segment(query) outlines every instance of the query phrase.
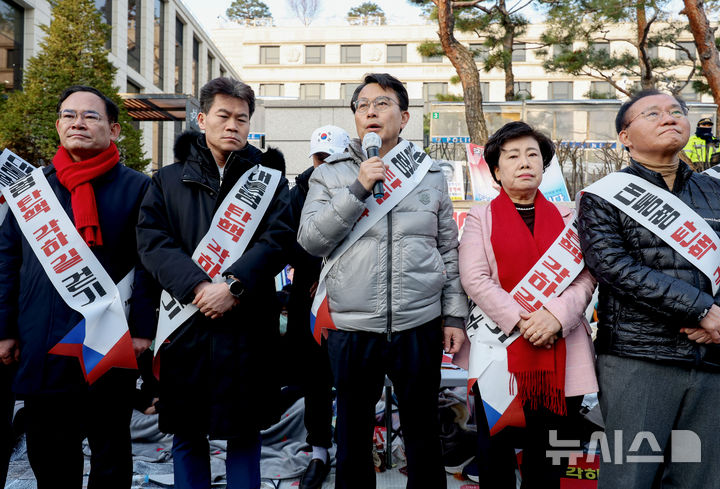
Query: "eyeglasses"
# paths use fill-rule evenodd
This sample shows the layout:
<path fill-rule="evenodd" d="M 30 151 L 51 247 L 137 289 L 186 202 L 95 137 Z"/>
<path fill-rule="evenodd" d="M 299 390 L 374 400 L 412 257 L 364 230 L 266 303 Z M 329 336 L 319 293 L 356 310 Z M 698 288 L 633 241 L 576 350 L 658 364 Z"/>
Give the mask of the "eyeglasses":
<path fill-rule="evenodd" d="M 682 118 L 687 115 L 686 109 L 677 106 L 668 110 L 664 110 L 657 108 L 650 108 L 641 112 L 631 119 L 624 127 L 626 130 L 637 118 L 642 117 L 649 122 L 655 122 L 661 119 L 664 114 L 669 114 L 672 118 L 677 120 Z"/>
<path fill-rule="evenodd" d="M 102 116 L 98 113 L 94 111 L 86 111 L 78 113 L 74 110 L 69 109 L 65 109 L 59 112 L 59 120 L 63 123 L 67 124 L 71 124 L 75 122 L 80 117 L 86 124 L 90 125 L 94 125 L 99 124 L 102 120 Z"/>
<path fill-rule="evenodd" d="M 366 113 L 369 109 L 371 103 L 376 112 L 383 112 L 391 107 L 392 103 L 399 104 L 391 98 L 386 96 L 380 96 L 371 101 L 366 98 L 361 98 L 354 101 L 353 104 L 356 112 L 362 114 Z"/>

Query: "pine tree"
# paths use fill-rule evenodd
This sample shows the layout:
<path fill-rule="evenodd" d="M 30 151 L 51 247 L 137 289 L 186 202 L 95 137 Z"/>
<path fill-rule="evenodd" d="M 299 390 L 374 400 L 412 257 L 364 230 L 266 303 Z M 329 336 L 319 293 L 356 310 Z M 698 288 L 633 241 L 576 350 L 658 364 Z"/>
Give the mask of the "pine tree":
<path fill-rule="evenodd" d="M 143 171 L 150 162 L 143 155 L 140 140 L 141 134 L 132 125 L 113 81 L 117 70 L 108 59 L 108 51 L 105 46 L 110 29 L 102 20 L 92 0 L 49 0 L 53 11 L 52 20 L 49 26 L 41 26 L 46 35 L 40 46 L 40 52 L 29 60 L 25 73 L 23 90 L 10 93 L 0 116 L 0 147 L 6 147 L 35 165 L 49 164 L 57 150 L 59 139 L 55 128 L 57 99 L 63 90 L 72 85 L 87 85 L 98 89 L 118 104 L 120 112 L 121 135 L 117 142 L 122 162 L 128 166 Z"/>

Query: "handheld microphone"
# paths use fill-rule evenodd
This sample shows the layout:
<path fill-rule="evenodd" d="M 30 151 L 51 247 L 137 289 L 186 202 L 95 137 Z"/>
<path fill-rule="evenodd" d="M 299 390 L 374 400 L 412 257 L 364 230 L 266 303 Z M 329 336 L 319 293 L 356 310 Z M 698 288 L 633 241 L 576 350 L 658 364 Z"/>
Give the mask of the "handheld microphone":
<path fill-rule="evenodd" d="M 367 132 L 363 138 L 362 147 L 366 152 L 370 158 L 379 155 L 379 149 L 382 145 L 382 141 L 379 135 L 373 132 Z M 373 195 L 375 199 L 383 197 L 384 193 L 384 184 L 382 180 L 378 180 L 373 186 Z"/>

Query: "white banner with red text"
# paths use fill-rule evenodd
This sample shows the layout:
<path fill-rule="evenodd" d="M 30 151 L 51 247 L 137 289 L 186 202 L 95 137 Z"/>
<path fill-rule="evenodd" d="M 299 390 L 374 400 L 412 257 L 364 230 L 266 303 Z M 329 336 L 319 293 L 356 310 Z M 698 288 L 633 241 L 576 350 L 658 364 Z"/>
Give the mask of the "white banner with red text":
<path fill-rule="evenodd" d="M 418 146 L 408 141 L 403 140 L 382 158 L 383 162 L 388 166 L 385 173 L 383 197 L 366 201 L 366 207 L 350 232 L 342 242 L 325 261 L 319 277 L 318 287 L 312 304 L 310 321 L 312 334 L 319 344 L 328 329 L 336 329 L 332 319 L 328 304 L 327 291 L 325 285 L 325 277 L 344 252 L 348 249 L 361 237 L 414 189 L 422 180 L 434 161 Z"/>
<path fill-rule="evenodd" d="M 91 384 L 112 367 L 137 368 L 134 352 L 126 318 L 126 308 L 134 276 L 133 269 L 121 282 L 123 295 L 76 229 L 51 188 L 41 168 L 36 168 L 29 174 L 2 188 L 2 193 L 21 230 L 34 254 L 63 301 L 71 308 L 81 314 L 83 319 L 48 353 L 78 357 L 86 380 Z M 6 149 L 0 156 L 0 173 L 7 175 L 22 160 Z"/>
<path fill-rule="evenodd" d="M 271 203 L 281 179 L 281 172 L 260 165 L 256 165 L 244 173 L 237 181 L 213 216 L 209 229 L 196 248 L 192 256 L 193 261 L 206 272 L 211 281 L 215 283 L 223 280 L 222 273 L 232 264 L 240 258 L 245 251 Z M 160 314 L 155 342 L 155 352 L 156 356 L 165 340 L 179 327 L 199 310 L 195 305 L 182 303 L 163 289 L 160 304 Z"/>

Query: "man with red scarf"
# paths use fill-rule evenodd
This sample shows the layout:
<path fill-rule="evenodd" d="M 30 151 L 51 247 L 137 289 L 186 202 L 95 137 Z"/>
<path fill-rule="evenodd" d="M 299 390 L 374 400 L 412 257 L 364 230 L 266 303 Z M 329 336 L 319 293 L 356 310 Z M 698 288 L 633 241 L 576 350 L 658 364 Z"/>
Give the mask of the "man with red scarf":
<path fill-rule="evenodd" d="M 129 424 L 132 410 L 132 395 L 137 375 L 136 370 L 112 369 L 91 385 L 86 384 L 79 358 L 47 353 L 82 320 L 82 316 L 65 303 L 35 256 L 12 213 L 8 214 L 0 230 L 0 359 L 4 363 L 19 362 L 12 390 L 25 401 L 28 457 L 39 488 L 79 488 L 83 487 L 84 459 L 81 442 L 87 437 L 92 453 L 88 488 L 130 488 L 132 476 L 132 462 Z M 135 267 L 134 284 L 128 323 L 136 356 L 148 348 L 155 333 L 155 306 L 159 296 L 157 288 L 140 266 L 135 239 L 135 229 L 141 200 L 150 182 L 148 177 L 121 164 L 116 141 L 120 133 L 117 105 L 97 89 L 85 86 L 74 86 L 65 90 L 59 98 L 56 124 L 60 145 L 51 165 L 42 171 L 61 205 L 92 252 L 115 283 L 119 282 Z"/>

